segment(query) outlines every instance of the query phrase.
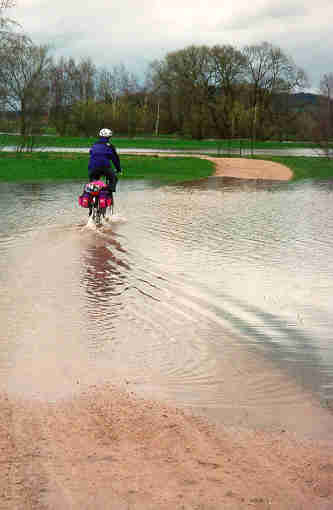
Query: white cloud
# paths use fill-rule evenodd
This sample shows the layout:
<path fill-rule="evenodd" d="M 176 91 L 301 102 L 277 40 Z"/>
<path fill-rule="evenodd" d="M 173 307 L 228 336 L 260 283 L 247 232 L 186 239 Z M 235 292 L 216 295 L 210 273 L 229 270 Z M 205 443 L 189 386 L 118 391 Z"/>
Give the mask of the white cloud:
<path fill-rule="evenodd" d="M 139 2 L 134 0 L 126 0 L 115 2 L 111 0 L 97 0 L 88 4 L 74 0 L 70 2 L 63 0 L 51 3 L 47 0 L 17 0 L 17 5 L 10 13 L 38 43 L 52 43 L 56 55 L 70 55 L 76 58 L 90 56 L 97 65 L 111 66 L 122 62 L 136 72 L 144 70 L 149 62 L 157 58 L 162 58 L 167 52 L 182 48 L 190 44 L 233 44 L 238 47 L 247 44 L 259 43 L 265 40 L 279 46 L 294 58 L 295 62 L 304 68 L 315 82 L 319 82 L 319 77 L 322 73 L 333 70 L 333 63 L 330 49 L 332 41 L 331 24 L 333 13 L 333 3 L 329 0 L 319 0 L 315 3 L 305 0 L 254 0 L 250 2 L 243 0 L 236 2 L 216 0 L 209 0 L 205 3 L 196 3 L 191 0 L 143 0 Z"/>

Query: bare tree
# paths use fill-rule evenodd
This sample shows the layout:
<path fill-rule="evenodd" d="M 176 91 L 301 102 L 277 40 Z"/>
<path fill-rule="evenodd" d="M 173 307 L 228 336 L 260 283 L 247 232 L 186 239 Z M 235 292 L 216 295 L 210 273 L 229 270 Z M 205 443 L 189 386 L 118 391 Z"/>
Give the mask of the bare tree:
<path fill-rule="evenodd" d="M 0 72 L 0 86 L 2 101 L 5 107 L 19 114 L 20 118 L 20 128 L 21 134 L 26 134 L 31 130 L 33 122 L 45 112 L 47 106 L 49 85 L 48 78 L 48 74 L 51 63 L 51 59 L 48 55 L 49 49 L 47 46 L 39 46 L 32 44 L 25 36 L 17 35 L 13 37 L 8 38 L 6 42 L 0 49 L 0 57 L 1 61 Z"/>
<path fill-rule="evenodd" d="M 132 136 L 136 133 L 136 129 L 138 121 L 137 115 L 140 108 L 140 101 L 138 97 L 140 90 L 136 76 L 128 71 L 124 65 L 120 64 L 115 66 L 108 72 L 104 71 L 100 74 L 98 84 L 98 92 L 100 100 L 104 100 L 108 104 L 112 104 L 113 125 L 119 130 L 123 132 L 127 131 L 128 135 Z"/>
<path fill-rule="evenodd" d="M 264 42 L 258 45 L 245 46 L 242 51 L 245 58 L 247 71 L 246 76 L 246 80 L 248 84 L 249 100 L 249 106 L 251 110 L 251 135 L 255 140 L 257 124 L 263 121 L 263 115 L 270 113 L 271 101 L 274 94 L 285 93 L 289 93 L 298 88 L 303 88 L 307 83 L 307 78 L 304 71 L 296 66 L 292 59 L 288 56 L 279 48 L 267 42 Z"/>
<path fill-rule="evenodd" d="M 83 59 L 78 63 L 72 58 L 67 58 L 61 57 L 58 61 L 53 63 L 50 69 L 51 91 L 51 103 L 52 107 L 64 107 L 71 106 L 78 101 L 87 102 L 96 98 L 96 75 L 97 71 L 95 66 L 90 58 Z"/>
<path fill-rule="evenodd" d="M 95 100 L 96 78 L 96 74 L 97 70 L 90 57 L 83 59 L 82 58 L 78 66 L 78 84 L 79 88 L 80 100 L 86 103 L 91 100 Z"/>
<path fill-rule="evenodd" d="M 0 3 L 0 9 L 1 11 L 8 8 L 13 7 L 15 4 L 16 3 L 12 0 L 1 0 Z"/>
<path fill-rule="evenodd" d="M 66 132 L 70 123 L 70 118 L 73 105 L 79 100 L 78 73 L 77 66 L 74 59 L 61 57 L 58 61 L 54 62 L 51 66 L 49 74 L 50 86 L 50 119 L 60 134 L 64 135 Z"/>
<path fill-rule="evenodd" d="M 97 93 L 97 99 L 102 102 L 106 104 L 115 104 L 118 93 L 117 88 L 116 77 L 113 72 L 103 68 L 99 72 L 98 78 Z"/>
<path fill-rule="evenodd" d="M 331 155 L 330 144 L 331 144 L 333 137 L 333 73 L 330 72 L 323 75 L 320 81 L 320 92 L 318 104 L 315 110 L 314 116 L 316 123 L 313 133 L 315 142 L 318 144 L 329 158 Z"/>
<path fill-rule="evenodd" d="M 327 73 L 329 74 L 324 74 L 320 82 L 320 91 L 323 97 L 324 107 L 325 112 L 326 110 L 326 129 L 327 139 L 332 139 L 333 131 L 333 120 L 332 115 L 333 111 L 332 107 L 333 93 L 333 73 Z"/>
<path fill-rule="evenodd" d="M 11 26 L 17 25 L 17 23 L 11 19 L 4 16 L 4 11 L 14 6 L 15 4 L 14 0 L 0 0 L 0 45 L 2 37 L 6 35 L 8 31 L 13 27 Z"/>
<path fill-rule="evenodd" d="M 221 46 L 217 45 L 211 49 L 211 63 L 213 70 L 213 77 L 208 105 L 215 125 L 218 132 L 221 137 L 228 137 L 234 135 L 235 127 L 239 111 L 239 95 L 241 86 L 245 76 L 246 68 L 246 60 L 240 51 L 230 45 Z"/>
<path fill-rule="evenodd" d="M 118 65 L 109 70 L 102 68 L 98 74 L 97 85 L 97 100 L 108 105 L 112 105 L 113 119 L 117 119 L 123 105 L 121 103 L 126 103 L 127 117 L 128 120 L 128 109 L 129 99 L 137 90 L 137 81 L 134 75 L 130 75 L 124 65 Z"/>
<path fill-rule="evenodd" d="M 247 73 L 247 80 L 251 89 L 251 105 L 254 106 L 259 102 L 264 103 L 266 98 L 277 92 L 289 92 L 295 89 L 304 87 L 307 82 L 306 76 L 303 70 L 295 65 L 292 59 L 285 54 L 280 48 L 276 47 L 269 43 L 264 42 L 259 45 L 247 46 L 243 48 L 242 52 L 246 60 Z"/>
<path fill-rule="evenodd" d="M 208 123 L 209 115 L 207 104 L 213 71 L 210 59 L 210 49 L 206 46 L 196 46 L 192 45 L 182 50 L 170 53 L 162 61 L 153 63 L 151 67 L 151 80 L 156 94 L 158 90 L 159 103 L 162 98 L 166 108 L 169 112 L 169 125 L 185 133 L 191 134 L 194 138 L 202 138 L 205 134 Z"/>

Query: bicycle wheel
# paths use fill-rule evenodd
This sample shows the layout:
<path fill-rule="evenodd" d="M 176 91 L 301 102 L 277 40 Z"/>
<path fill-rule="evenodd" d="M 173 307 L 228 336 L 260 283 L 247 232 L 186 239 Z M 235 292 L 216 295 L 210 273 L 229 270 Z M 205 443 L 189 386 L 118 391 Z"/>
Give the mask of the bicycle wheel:
<path fill-rule="evenodd" d="M 96 226 L 100 227 L 102 222 L 101 219 L 101 211 L 98 206 L 95 209 L 95 222 Z"/>
<path fill-rule="evenodd" d="M 101 222 L 100 213 L 98 202 L 98 201 L 95 196 L 92 203 L 92 219 L 96 226 L 100 226 Z"/>

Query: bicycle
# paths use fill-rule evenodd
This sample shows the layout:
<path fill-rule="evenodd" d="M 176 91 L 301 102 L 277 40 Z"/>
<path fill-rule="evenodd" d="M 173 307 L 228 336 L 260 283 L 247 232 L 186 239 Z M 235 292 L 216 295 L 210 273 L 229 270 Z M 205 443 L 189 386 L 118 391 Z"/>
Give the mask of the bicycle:
<path fill-rule="evenodd" d="M 106 215 L 107 209 L 109 206 L 111 215 L 113 214 L 114 200 L 112 191 L 110 191 L 108 184 L 100 180 L 96 181 L 90 182 L 84 186 L 83 193 L 79 196 L 78 201 L 80 206 L 89 209 L 89 215 L 97 227 L 101 226 Z"/>

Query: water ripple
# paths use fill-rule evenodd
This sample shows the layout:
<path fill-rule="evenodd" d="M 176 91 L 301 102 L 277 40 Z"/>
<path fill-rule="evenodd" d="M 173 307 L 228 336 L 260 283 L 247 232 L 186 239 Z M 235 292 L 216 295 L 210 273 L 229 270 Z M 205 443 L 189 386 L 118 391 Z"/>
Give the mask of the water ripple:
<path fill-rule="evenodd" d="M 56 183 L 17 186 L 14 202 L 8 203 L 9 185 L 0 189 L 0 216 L 5 217 L 10 207 L 10 222 L 0 224 L 0 277 L 3 290 L 0 315 L 6 325 L 0 350 L 0 380 L 13 387 L 32 388 L 37 373 L 55 363 L 58 386 L 74 370 L 77 379 L 91 381 L 121 375 L 141 387 L 190 406 L 239 410 L 276 409 L 302 406 L 301 388 L 322 400 L 333 398 L 333 361 L 331 303 L 333 287 L 333 229 L 332 188 L 324 183 L 262 183 L 207 179 L 196 183 L 166 187 L 133 182 L 124 184 L 116 198 L 117 216 L 101 229 L 91 229 L 85 211 L 79 210 L 74 200 L 81 188 L 81 183 Z"/>

